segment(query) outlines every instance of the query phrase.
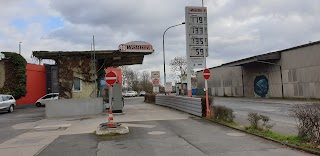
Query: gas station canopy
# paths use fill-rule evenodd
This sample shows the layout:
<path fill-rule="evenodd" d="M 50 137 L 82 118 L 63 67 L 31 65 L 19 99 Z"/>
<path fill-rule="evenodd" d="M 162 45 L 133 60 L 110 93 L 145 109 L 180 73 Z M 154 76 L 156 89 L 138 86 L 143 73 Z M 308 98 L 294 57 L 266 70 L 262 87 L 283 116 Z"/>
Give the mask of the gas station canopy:
<path fill-rule="evenodd" d="M 146 42 L 140 41 L 134 41 L 132 42 L 127 42 L 129 43 L 119 45 L 119 50 L 106 50 L 84 51 L 33 51 L 33 56 L 37 57 L 39 59 L 50 59 L 57 60 L 61 58 L 70 57 L 84 57 L 89 59 L 93 58 L 94 53 L 97 60 L 104 60 L 106 65 L 111 66 L 131 65 L 138 64 L 142 64 L 145 55 L 148 55 L 153 53 L 154 51 L 152 45 Z"/>

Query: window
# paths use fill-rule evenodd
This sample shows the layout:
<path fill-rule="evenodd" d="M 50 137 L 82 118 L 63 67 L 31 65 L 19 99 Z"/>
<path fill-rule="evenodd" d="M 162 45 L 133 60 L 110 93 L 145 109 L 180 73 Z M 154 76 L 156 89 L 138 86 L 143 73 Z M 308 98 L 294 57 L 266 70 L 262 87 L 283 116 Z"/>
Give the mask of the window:
<path fill-rule="evenodd" d="M 82 91 L 81 83 L 81 79 L 77 78 L 74 78 L 73 83 L 73 91 L 78 92 Z"/>
<path fill-rule="evenodd" d="M 41 99 L 47 99 L 52 98 L 52 95 L 46 95 L 46 96 Z"/>
<path fill-rule="evenodd" d="M 3 101 L 8 101 L 9 100 L 8 96 L 3 96 Z"/>

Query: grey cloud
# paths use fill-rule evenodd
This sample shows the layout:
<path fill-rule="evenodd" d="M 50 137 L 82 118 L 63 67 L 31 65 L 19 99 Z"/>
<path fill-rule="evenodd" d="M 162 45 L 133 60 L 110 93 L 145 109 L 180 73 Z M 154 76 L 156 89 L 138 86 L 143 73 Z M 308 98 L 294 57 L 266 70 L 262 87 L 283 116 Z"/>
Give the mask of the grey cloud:
<path fill-rule="evenodd" d="M 231 0 L 227 1 L 213 0 L 206 0 L 206 5 L 208 8 L 209 30 L 209 49 L 210 53 L 209 60 L 218 60 L 226 62 L 276 50 L 287 48 L 312 41 L 319 40 L 319 35 L 318 27 L 320 23 L 318 19 L 320 12 L 320 1 L 314 0 L 308 0 L 304 1 L 296 0 L 282 0 L 256 1 L 252 0 L 242 1 Z M 62 18 L 68 23 L 64 28 L 54 31 L 46 37 L 53 39 L 66 40 L 76 43 L 87 44 L 93 34 L 100 39 L 101 48 L 117 47 L 118 44 L 133 40 L 144 40 L 153 44 L 156 51 L 155 55 L 147 56 L 145 60 L 146 65 L 141 68 L 156 66 L 162 63 L 162 37 L 163 31 L 168 27 L 180 23 L 184 21 L 184 7 L 190 5 L 200 5 L 200 0 L 178 1 L 167 0 L 155 1 L 146 0 L 128 1 L 120 0 L 96 1 L 92 2 L 81 0 L 72 0 L 68 1 L 58 0 L 50 2 L 50 7 L 59 13 Z M 179 26 L 168 31 L 166 35 L 166 57 L 167 63 L 176 56 L 180 56 L 185 55 L 185 30 L 184 26 Z"/>

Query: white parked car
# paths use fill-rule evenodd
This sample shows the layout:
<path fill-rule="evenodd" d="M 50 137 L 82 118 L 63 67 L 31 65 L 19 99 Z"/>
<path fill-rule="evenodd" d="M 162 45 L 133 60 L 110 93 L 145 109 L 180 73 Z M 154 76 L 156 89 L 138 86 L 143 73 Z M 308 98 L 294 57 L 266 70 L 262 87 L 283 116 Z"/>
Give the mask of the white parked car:
<path fill-rule="evenodd" d="M 146 92 L 144 91 L 140 91 L 139 96 L 145 96 Z"/>
<path fill-rule="evenodd" d="M 36 106 L 39 107 L 45 105 L 46 101 L 55 100 L 57 100 L 59 97 L 59 93 L 50 93 L 48 94 L 47 94 L 36 101 Z"/>
<path fill-rule="evenodd" d="M 123 96 L 128 97 L 133 97 L 137 96 L 137 92 L 133 91 L 129 91 L 125 92 L 125 95 Z"/>
<path fill-rule="evenodd" d="M 16 101 L 12 95 L 8 95 L 0 94 L 0 110 L 5 110 L 9 112 L 9 113 L 13 112 L 16 106 Z"/>

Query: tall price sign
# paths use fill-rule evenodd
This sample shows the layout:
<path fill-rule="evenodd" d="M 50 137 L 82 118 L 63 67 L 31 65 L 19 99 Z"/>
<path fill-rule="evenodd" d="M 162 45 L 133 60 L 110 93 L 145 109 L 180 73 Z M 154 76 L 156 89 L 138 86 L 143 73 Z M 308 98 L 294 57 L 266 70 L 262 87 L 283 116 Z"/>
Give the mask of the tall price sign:
<path fill-rule="evenodd" d="M 205 7 L 186 7 L 185 10 L 185 16 L 186 36 L 186 40 L 187 46 L 186 44 L 187 52 L 187 57 L 189 57 L 189 63 L 191 68 L 204 68 L 205 66 L 204 61 L 204 57 L 208 57 L 208 38 L 207 17 L 207 8 Z"/>

